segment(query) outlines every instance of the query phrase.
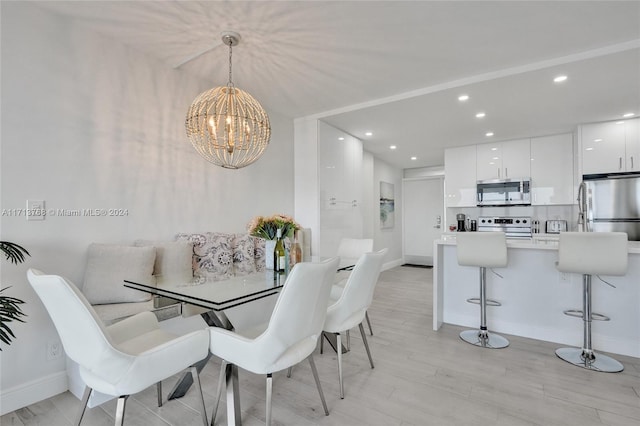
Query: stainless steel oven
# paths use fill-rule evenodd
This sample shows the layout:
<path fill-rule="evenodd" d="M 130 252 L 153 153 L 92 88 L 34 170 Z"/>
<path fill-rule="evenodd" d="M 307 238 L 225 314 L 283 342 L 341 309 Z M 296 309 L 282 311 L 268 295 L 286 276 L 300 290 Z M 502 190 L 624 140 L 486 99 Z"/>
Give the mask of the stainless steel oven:
<path fill-rule="evenodd" d="M 477 206 L 526 206 L 531 205 L 530 190 L 531 183 L 529 179 L 497 179 L 495 180 L 485 180 L 477 182 Z"/>
<path fill-rule="evenodd" d="M 477 228 L 479 232 L 494 232 L 498 231 L 505 232 L 507 238 L 532 238 L 532 222 L 530 217 L 486 217 L 478 217 L 478 226 Z"/>

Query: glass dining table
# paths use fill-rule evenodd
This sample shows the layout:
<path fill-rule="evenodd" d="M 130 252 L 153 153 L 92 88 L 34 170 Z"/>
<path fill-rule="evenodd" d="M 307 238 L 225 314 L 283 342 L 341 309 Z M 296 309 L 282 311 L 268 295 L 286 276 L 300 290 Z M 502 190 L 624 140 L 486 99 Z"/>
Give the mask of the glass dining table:
<path fill-rule="evenodd" d="M 124 280 L 124 286 L 141 291 L 205 309 L 201 316 L 208 326 L 219 327 L 234 331 L 234 327 L 224 311 L 228 309 L 249 303 L 278 294 L 285 284 L 287 275 L 268 270 L 243 276 L 235 276 L 224 280 L 199 282 L 178 282 L 153 286 L 128 280 Z M 241 416 L 239 392 L 238 367 L 232 364 L 227 364 L 225 372 L 227 411 L 227 425 L 241 425 Z M 168 395 L 168 399 L 181 398 L 193 383 L 193 378 L 189 372 L 185 372 Z M 338 272 L 351 270 L 355 264 L 356 259 L 345 259 L 340 262 Z M 199 373 L 210 360 L 210 354 L 196 365 Z M 311 258 L 315 261 L 321 259 Z"/>

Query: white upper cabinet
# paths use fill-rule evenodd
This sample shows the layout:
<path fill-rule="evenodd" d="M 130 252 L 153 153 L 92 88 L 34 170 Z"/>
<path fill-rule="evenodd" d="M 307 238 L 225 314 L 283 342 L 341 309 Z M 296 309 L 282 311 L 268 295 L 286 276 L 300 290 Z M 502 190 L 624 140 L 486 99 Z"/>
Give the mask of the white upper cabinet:
<path fill-rule="evenodd" d="M 627 171 L 640 171 L 640 119 L 625 120 L 625 146 Z"/>
<path fill-rule="evenodd" d="M 476 207 L 476 145 L 445 149 L 445 201 L 447 207 Z"/>
<path fill-rule="evenodd" d="M 582 174 L 591 174 L 625 172 L 640 171 L 640 119 L 633 119 L 620 121 L 589 124 L 581 126 L 581 140 Z"/>
<path fill-rule="evenodd" d="M 552 136 L 531 138 L 531 197 L 532 205 L 566 205 L 575 203 L 573 176 L 573 134 L 561 134 Z"/>
<path fill-rule="evenodd" d="M 530 139 L 524 139 L 477 145 L 477 180 L 504 179 L 512 179 L 529 178 L 531 174 L 530 163 Z"/>

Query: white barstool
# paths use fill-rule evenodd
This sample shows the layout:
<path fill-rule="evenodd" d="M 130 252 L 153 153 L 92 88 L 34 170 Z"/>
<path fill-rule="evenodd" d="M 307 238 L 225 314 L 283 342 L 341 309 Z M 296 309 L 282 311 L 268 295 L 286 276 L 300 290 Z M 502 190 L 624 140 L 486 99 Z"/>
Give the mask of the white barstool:
<path fill-rule="evenodd" d="M 609 321 L 609 317 L 592 312 L 592 294 L 591 287 L 592 275 L 605 275 L 620 276 L 626 274 L 628 262 L 628 238 L 626 233 L 618 232 L 561 232 L 559 240 L 559 259 L 557 265 L 559 271 L 567 273 L 578 273 L 583 275 L 583 310 L 575 309 L 564 311 L 565 314 L 582 318 L 584 325 L 583 348 L 561 348 L 556 350 L 556 356 L 574 365 L 595 371 L 608 372 L 619 372 L 623 370 L 623 365 L 614 359 L 605 355 L 595 353 L 592 348 L 591 324 L 593 320 Z"/>
<path fill-rule="evenodd" d="M 460 338 L 466 342 L 480 347 L 496 349 L 508 347 L 509 342 L 506 338 L 488 331 L 486 323 L 486 306 L 500 306 L 500 302 L 486 298 L 486 268 L 506 267 L 508 262 L 507 256 L 506 237 L 504 232 L 468 232 L 456 234 L 457 248 L 457 260 L 459 265 L 466 266 L 479 266 L 480 278 L 480 297 L 467 299 L 468 302 L 480 304 L 480 330 L 467 330 L 460 333 Z"/>

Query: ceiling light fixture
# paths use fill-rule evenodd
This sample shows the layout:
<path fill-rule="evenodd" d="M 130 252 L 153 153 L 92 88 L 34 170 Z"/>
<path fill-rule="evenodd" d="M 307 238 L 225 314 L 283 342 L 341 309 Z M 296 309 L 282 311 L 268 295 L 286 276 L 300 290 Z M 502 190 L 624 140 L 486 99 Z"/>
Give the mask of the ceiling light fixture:
<path fill-rule="evenodd" d="M 484 112 L 480 112 L 475 115 L 477 119 L 478 118 L 483 118 L 487 115 Z"/>
<path fill-rule="evenodd" d="M 631 113 L 626 113 L 622 116 L 625 118 L 633 117 L 636 114 L 629 112 Z"/>
<path fill-rule="evenodd" d="M 468 100 L 469 98 L 469 96 L 465 94 L 461 95 L 458 98 L 459 101 L 464 102 Z"/>
<path fill-rule="evenodd" d="M 568 77 L 565 75 L 561 75 L 556 77 L 552 80 L 556 83 L 558 83 L 566 81 Z"/>
<path fill-rule="evenodd" d="M 417 160 L 417 157 L 413 156 L 414 157 L 409 158 L 414 161 Z"/>
<path fill-rule="evenodd" d="M 343 137 L 339 137 L 338 140 L 343 141 L 346 139 Z"/>
<path fill-rule="evenodd" d="M 366 131 L 365 136 L 371 136 L 374 134 L 371 132 L 367 132 Z"/>
<path fill-rule="evenodd" d="M 394 150 L 398 147 L 396 145 L 392 145 L 389 147 L 391 150 Z"/>
<path fill-rule="evenodd" d="M 222 32 L 222 42 L 229 47 L 229 78 L 226 86 L 215 87 L 198 95 L 193 102 L 188 111 L 185 124 L 187 136 L 194 147 L 203 158 L 214 164 L 225 168 L 236 169 L 250 165 L 258 159 L 264 152 L 270 140 L 271 130 L 268 115 L 258 101 L 248 93 L 235 87 L 232 81 L 232 47 L 237 45 L 240 40 L 240 34 L 230 31 Z"/>
<path fill-rule="evenodd" d="M 492 132 L 488 132 L 484 135 L 488 137 L 494 136 L 494 133 Z"/>

